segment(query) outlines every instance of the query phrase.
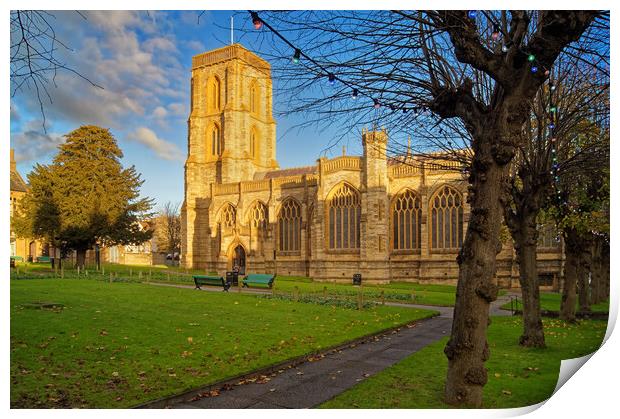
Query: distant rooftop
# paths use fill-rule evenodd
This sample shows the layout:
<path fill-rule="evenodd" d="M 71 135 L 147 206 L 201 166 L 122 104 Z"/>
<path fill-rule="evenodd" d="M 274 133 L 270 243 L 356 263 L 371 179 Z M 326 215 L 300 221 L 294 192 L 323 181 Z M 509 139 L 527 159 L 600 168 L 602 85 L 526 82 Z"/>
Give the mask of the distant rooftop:
<path fill-rule="evenodd" d="M 262 172 L 255 173 L 254 180 L 260 180 L 277 178 L 281 177 L 294 176 L 308 174 L 315 174 L 319 172 L 317 166 L 306 166 L 304 167 L 298 167 Z"/>

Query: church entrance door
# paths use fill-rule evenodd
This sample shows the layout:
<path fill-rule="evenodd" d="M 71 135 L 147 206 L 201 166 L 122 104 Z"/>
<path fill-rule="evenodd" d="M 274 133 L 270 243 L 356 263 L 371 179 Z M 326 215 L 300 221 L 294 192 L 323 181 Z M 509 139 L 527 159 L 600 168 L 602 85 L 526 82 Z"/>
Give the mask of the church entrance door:
<path fill-rule="evenodd" d="M 230 266 L 231 270 L 236 266 L 240 267 L 239 268 L 239 275 L 245 275 L 246 261 L 246 253 L 242 245 L 237 245 L 231 255 L 231 262 Z"/>

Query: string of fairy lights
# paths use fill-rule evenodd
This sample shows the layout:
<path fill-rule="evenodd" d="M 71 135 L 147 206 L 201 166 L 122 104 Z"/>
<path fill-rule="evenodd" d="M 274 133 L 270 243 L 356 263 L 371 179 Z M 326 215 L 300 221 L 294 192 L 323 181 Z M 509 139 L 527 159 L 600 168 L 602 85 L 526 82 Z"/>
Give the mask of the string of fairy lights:
<path fill-rule="evenodd" d="M 549 99 L 547 112 L 549 116 L 548 133 L 551 146 L 551 173 L 558 203 L 561 203 L 561 191 L 559 181 L 559 175 L 560 167 L 557 154 L 557 139 L 555 135 L 558 109 L 553 100 L 553 94 L 556 89 L 555 84 L 549 79 L 550 70 L 540 63 L 534 53 L 525 51 L 519 46 L 510 41 L 504 42 L 503 39 L 510 39 L 493 16 L 483 11 L 484 15 L 492 25 L 491 39 L 495 42 L 501 42 L 501 52 L 506 53 L 512 48 L 517 48 L 526 55 L 529 66 L 530 72 L 534 74 L 542 72 L 549 83 Z M 335 85 L 337 81 L 351 89 L 351 98 L 357 100 L 361 95 L 372 101 L 372 106 L 376 109 L 380 109 L 383 104 L 380 99 L 365 92 L 356 85 L 342 78 L 305 53 L 259 16 L 257 12 L 249 10 L 255 30 L 259 30 L 265 27 L 285 43 L 292 48 L 293 53 L 291 59 L 292 63 L 299 64 L 302 58 L 306 59 L 320 70 L 319 74 L 323 75 L 331 86 Z M 427 111 L 424 106 L 407 107 L 390 104 L 389 109 L 393 111 L 399 110 L 406 114 L 410 109 L 416 114 Z M 467 14 L 468 18 L 474 21 L 478 18 L 480 12 L 476 10 L 469 10 Z M 444 130 L 440 128 L 440 132 L 442 135 Z"/>

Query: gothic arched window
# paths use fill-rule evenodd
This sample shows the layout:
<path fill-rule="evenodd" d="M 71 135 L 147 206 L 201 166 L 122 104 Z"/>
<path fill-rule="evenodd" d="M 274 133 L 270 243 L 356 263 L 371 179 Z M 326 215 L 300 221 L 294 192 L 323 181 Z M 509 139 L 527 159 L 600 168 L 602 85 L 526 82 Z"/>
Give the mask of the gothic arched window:
<path fill-rule="evenodd" d="M 302 219 L 301 214 L 301 208 L 298 202 L 292 199 L 287 199 L 281 206 L 278 216 L 278 248 L 280 252 L 300 252 L 301 242 L 301 223 Z"/>
<path fill-rule="evenodd" d="M 250 227 L 250 246 L 251 250 L 255 250 L 262 254 L 264 241 L 266 241 L 268 221 L 268 210 L 265 204 L 259 201 L 258 201 L 249 209 L 248 220 L 248 224 Z"/>
<path fill-rule="evenodd" d="M 224 208 L 220 211 L 219 221 L 222 226 L 226 228 L 233 228 L 236 224 L 236 210 L 234 206 L 230 204 L 226 204 Z"/>
<path fill-rule="evenodd" d="M 462 196 L 456 189 L 444 185 L 433 197 L 430 202 L 431 226 L 430 232 L 431 236 L 431 247 L 434 249 L 452 249 L 456 250 L 461 247 L 463 238 L 463 215 Z"/>
<path fill-rule="evenodd" d="M 327 204 L 329 225 L 328 234 L 328 245 L 329 249 L 359 249 L 360 245 L 360 229 L 361 207 L 359 195 L 355 189 L 347 184 L 342 184 L 332 195 Z"/>
<path fill-rule="evenodd" d="M 215 156 L 220 156 L 222 151 L 221 137 L 220 132 L 219 126 L 216 124 L 214 124 L 211 130 L 211 147 L 212 155 Z"/>
<path fill-rule="evenodd" d="M 252 82 L 251 86 L 250 87 L 250 112 L 255 114 L 258 113 L 258 107 L 259 91 L 258 86 L 256 82 Z"/>
<path fill-rule="evenodd" d="M 209 98 L 210 102 L 210 109 L 218 111 L 221 109 L 221 83 L 218 77 L 214 77 L 211 81 L 209 86 L 210 94 Z"/>
<path fill-rule="evenodd" d="M 420 198 L 412 190 L 407 190 L 394 198 L 392 210 L 392 250 L 413 250 L 420 249 L 421 235 L 421 205 Z"/>

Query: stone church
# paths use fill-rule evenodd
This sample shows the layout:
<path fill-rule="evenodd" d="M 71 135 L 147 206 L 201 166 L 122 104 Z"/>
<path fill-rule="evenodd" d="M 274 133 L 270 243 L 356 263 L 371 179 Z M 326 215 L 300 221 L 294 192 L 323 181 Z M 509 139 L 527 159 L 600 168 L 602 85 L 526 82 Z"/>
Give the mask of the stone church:
<path fill-rule="evenodd" d="M 363 154 L 359 156 L 320 157 L 313 166 L 280 169 L 276 159 L 276 123 L 272 114 L 272 83 L 269 63 L 237 44 L 194 56 L 192 62 L 190 115 L 188 122 L 188 156 L 185 166 L 185 198 L 182 209 L 182 263 L 189 268 L 198 268 L 221 274 L 237 265 L 243 273 L 270 273 L 306 276 L 318 281 L 351 281 L 353 274 L 360 273 L 365 282 L 413 281 L 418 282 L 455 283 L 458 275 L 456 257 L 468 225 L 467 184 L 456 162 L 442 162 L 409 156 L 397 159 L 386 156 L 388 133 L 384 130 L 364 130 L 362 134 Z M 556 285 L 563 263 L 562 243 L 557 241 L 553 232 L 545 229 L 541 235 L 539 266 L 542 284 Z M 498 281 L 503 285 L 518 284 L 518 269 L 513 248 L 508 242 L 498 256 Z"/>

